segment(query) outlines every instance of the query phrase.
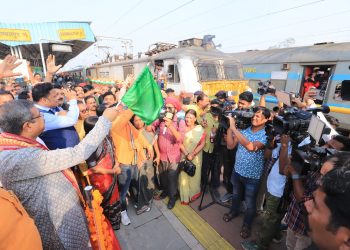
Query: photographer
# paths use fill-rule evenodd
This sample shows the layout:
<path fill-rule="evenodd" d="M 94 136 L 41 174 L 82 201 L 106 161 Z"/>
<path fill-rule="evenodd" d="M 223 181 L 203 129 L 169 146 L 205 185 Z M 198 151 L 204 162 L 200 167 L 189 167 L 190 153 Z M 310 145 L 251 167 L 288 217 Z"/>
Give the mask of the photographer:
<path fill-rule="evenodd" d="M 238 216 L 239 212 L 241 196 L 244 187 L 245 193 L 244 198 L 247 208 L 245 212 L 243 224 L 240 234 L 242 238 L 248 238 L 251 234 L 251 227 L 256 211 L 256 198 L 260 183 L 260 179 L 263 171 L 264 163 L 264 149 L 266 141 L 265 124 L 270 117 L 270 111 L 264 107 L 256 107 L 254 110 L 254 115 L 251 121 L 251 126 L 247 129 L 240 131 L 236 128 L 235 120 L 231 117 L 229 117 L 230 123 L 230 127 L 227 132 L 227 147 L 231 149 L 238 145 L 234 170 L 232 173 L 231 181 L 233 185 L 233 189 L 232 206 L 230 212 L 224 215 L 223 220 L 227 222 Z"/>
<path fill-rule="evenodd" d="M 283 198 L 282 198 L 285 188 L 286 178 L 283 174 L 284 168 L 288 160 L 288 155 L 290 155 L 292 150 L 291 145 L 289 142 L 290 139 L 288 135 L 282 135 L 280 141 L 274 149 L 273 149 L 270 162 L 273 163 L 272 168 L 267 177 L 267 185 L 266 204 L 265 202 L 266 210 L 265 215 L 261 224 L 258 230 L 259 233 L 256 241 L 246 241 L 241 243 L 243 249 L 247 250 L 260 249 L 262 250 L 267 249 L 272 241 L 281 241 L 282 237 L 280 234 L 280 224 L 285 212 L 285 206 L 283 209 Z M 273 140 L 271 144 L 275 144 Z"/>
<path fill-rule="evenodd" d="M 204 129 L 206 133 L 205 145 L 203 149 L 203 156 L 201 178 L 201 191 L 204 192 L 204 186 L 207 181 L 207 176 L 209 171 L 212 164 L 215 164 L 216 168 L 214 151 L 215 139 L 216 135 L 219 124 L 219 117 L 222 112 L 222 108 L 219 106 L 223 104 L 217 99 L 211 100 L 211 105 L 210 112 L 206 113 L 203 117 L 201 125 Z M 213 168 L 211 175 L 211 187 L 214 195 L 217 199 L 220 196 L 217 190 L 220 184 L 220 169 L 218 170 Z"/>
<path fill-rule="evenodd" d="M 158 143 L 160 154 L 160 162 L 161 163 L 157 162 L 157 166 L 159 167 L 159 171 L 160 185 L 163 190 L 159 197 L 155 197 L 155 199 L 163 199 L 169 196 L 168 209 L 172 209 L 175 205 L 178 185 L 178 172 L 177 170 L 180 159 L 180 145 L 182 142 L 182 138 L 181 134 L 185 129 L 185 122 L 182 120 L 178 120 L 176 113 L 181 109 L 181 105 L 178 99 L 170 97 L 165 99 L 165 106 L 167 112 L 172 114 L 172 120 L 166 117 L 162 120 L 158 120 L 153 123 L 153 129 L 156 130 L 159 126 L 159 134 Z"/>
<path fill-rule="evenodd" d="M 313 199 L 304 203 L 307 211 L 308 232 L 314 243 L 321 249 L 350 249 L 350 164 L 350 157 L 349 153 L 340 153 L 330 158 L 325 164 L 324 162 L 322 169 L 328 169 L 328 172 L 324 174 L 320 185 L 313 194 Z"/>
<path fill-rule="evenodd" d="M 226 130 L 221 126 L 219 126 L 218 133 L 219 136 L 223 136 L 221 144 L 221 147 L 219 147 L 218 155 L 217 159 L 221 159 L 221 161 L 218 161 L 220 170 L 222 164 L 224 166 L 223 181 L 225 185 L 227 191 L 228 192 L 221 197 L 221 202 L 225 202 L 229 201 L 232 197 L 232 187 L 231 178 L 233 167 L 235 163 L 236 151 L 236 147 L 229 149 L 226 145 L 226 141 L 224 139 L 227 135 Z M 252 106 L 253 98 L 253 94 L 249 91 L 245 91 L 240 94 L 238 104 L 236 110 L 249 110 Z"/>
<path fill-rule="evenodd" d="M 304 224 L 304 219 L 306 215 L 305 207 L 303 206 L 303 202 L 314 199 L 313 194 L 317 187 L 317 182 L 321 175 L 325 175 L 325 172 L 329 171 L 329 166 L 325 163 L 320 170 L 320 172 L 316 171 L 308 171 L 305 177 L 300 176 L 300 171 L 295 165 L 294 167 L 295 163 L 289 165 L 285 168 L 284 172 L 287 177 L 291 177 L 293 186 L 293 192 L 291 195 L 291 202 L 288 208 L 286 216 L 286 222 L 288 226 L 286 243 L 288 249 L 303 249 L 307 247 L 311 244 L 311 239 L 307 236 L 307 232 L 305 222 Z M 326 143 L 325 147 L 334 149 L 338 151 L 350 149 L 346 141 L 338 142 L 336 137 Z"/>

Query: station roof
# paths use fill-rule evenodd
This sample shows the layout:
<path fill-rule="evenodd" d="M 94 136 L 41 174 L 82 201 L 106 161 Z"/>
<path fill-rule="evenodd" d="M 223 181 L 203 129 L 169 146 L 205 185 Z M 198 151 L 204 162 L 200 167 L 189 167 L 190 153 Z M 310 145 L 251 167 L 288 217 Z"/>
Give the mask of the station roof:
<path fill-rule="evenodd" d="M 11 54 L 11 47 L 20 47 L 22 58 L 29 60 L 33 66 L 41 66 L 41 60 L 39 44 L 43 44 L 44 57 L 46 58 L 49 53 L 51 53 L 50 44 L 55 43 L 66 43 L 72 45 L 72 52 L 54 52 L 56 59 L 56 63 L 64 65 L 69 60 L 76 56 L 93 44 L 96 40 L 90 26 L 90 22 L 48 22 L 44 23 L 16 23 L 12 24 L 4 23 L 0 23 L 0 58 L 4 58 L 7 54 Z"/>

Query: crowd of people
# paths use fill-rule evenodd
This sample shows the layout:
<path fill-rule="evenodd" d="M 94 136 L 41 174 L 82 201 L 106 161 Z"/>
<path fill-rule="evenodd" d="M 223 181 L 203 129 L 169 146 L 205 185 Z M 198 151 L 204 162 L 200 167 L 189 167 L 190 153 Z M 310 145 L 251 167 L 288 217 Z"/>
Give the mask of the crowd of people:
<path fill-rule="evenodd" d="M 33 75 L 30 90 L 11 83 L 3 83 L 0 92 L 0 181 L 2 186 L 0 194 L 0 221 L 5 221 L 0 230 L 0 249 L 88 249 L 94 247 L 84 209 L 89 206 L 85 191 L 90 184 L 102 194 L 101 206 L 105 218 L 109 249 L 119 249 L 120 245 L 113 231 L 131 223 L 127 210 L 135 208 L 137 215 L 151 211 L 153 201 L 168 198 L 167 207 L 172 210 L 179 198 L 179 206 L 187 206 L 206 192 L 207 185 L 214 199 L 220 203 L 231 202 L 231 208 L 222 216 L 225 222 L 233 221 L 242 211 L 244 215 L 240 236 L 244 239 L 251 237 L 252 226 L 258 210 L 263 210 L 263 217 L 256 240 L 242 241 L 243 249 L 269 249 L 271 242 L 281 240 L 281 224 L 287 224 L 286 249 L 305 249 L 315 244 L 321 249 L 350 249 L 350 215 L 348 207 L 350 199 L 350 153 L 350 138 L 337 133 L 334 119 L 326 117 L 333 134 L 324 137 L 323 147 L 335 149 L 339 152 L 324 159 L 319 170 L 308 169 L 295 163 L 291 157 L 294 140 L 285 134 L 268 139 L 265 128 L 284 108 L 283 103 L 271 110 L 265 107 L 265 97 L 261 97 L 259 105 L 253 107 L 253 94 L 249 91 L 241 92 L 237 103 L 223 91 L 219 91 L 212 100 L 202 90 L 189 95 L 182 93 L 177 97 L 172 89 L 163 90 L 164 104 L 162 115 L 150 125 L 146 125 L 143 120 L 121 103 L 121 99 L 133 82 L 132 76 L 117 86 L 108 86 L 85 84 L 73 84 L 68 86 L 57 80 L 59 76 L 55 75 L 60 66 L 56 66 L 54 56 L 49 56 L 47 63 L 48 73 L 43 81 L 40 75 Z M 0 79 L 8 79 L 17 75 L 12 71 L 17 65 L 15 56 L 7 56 L 0 65 Z M 250 124 L 244 129 L 236 128 L 238 120 L 229 115 L 234 110 L 248 110 L 253 113 Z M 294 99 L 294 105 L 301 109 L 309 108 L 312 103 L 311 93 L 305 93 L 304 100 Z M 225 195 L 219 192 L 221 180 L 226 190 Z"/>

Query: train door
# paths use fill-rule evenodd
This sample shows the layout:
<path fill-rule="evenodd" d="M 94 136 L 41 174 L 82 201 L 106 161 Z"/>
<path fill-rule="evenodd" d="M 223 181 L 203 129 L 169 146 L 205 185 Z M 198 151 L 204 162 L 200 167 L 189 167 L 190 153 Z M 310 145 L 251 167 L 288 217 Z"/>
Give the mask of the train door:
<path fill-rule="evenodd" d="M 173 88 L 176 92 L 179 91 L 180 91 L 180 77 L 178 67 L 177 60 L 167 60 L 165 61 L 164 62 L 164 69 L 163 69 L 166 76 L 166 88 Z"/>
<path fill-rule="evenodd" d="M 300 95 L 303 96 L 305 92 L 309 90 L 311 88 L 315 88 L 316 92 L 315 103 L 318 104 L 322 104 L 326 101 L 327 97 L 327 92 L 331 78 L 332 74 L 334 71 L 335 66 L 333 65 L 306 65 L 305 67 L 304 65 L 304 70 L 300 92 Z"/>

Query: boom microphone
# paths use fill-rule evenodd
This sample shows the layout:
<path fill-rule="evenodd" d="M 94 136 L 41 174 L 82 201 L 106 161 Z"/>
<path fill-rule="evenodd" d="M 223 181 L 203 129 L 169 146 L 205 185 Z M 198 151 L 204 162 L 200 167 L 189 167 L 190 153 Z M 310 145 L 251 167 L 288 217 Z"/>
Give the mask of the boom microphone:
<path fill-rule="evenodd" d="M 330 112 L 330 110 L 329 106 L 325 105 L 323 105 L 320 107 L 307 109 L 306 111 L 311 112 L 315 114 L 317 114 L 317 112 L 321 112 L 326 114 Z"/>

